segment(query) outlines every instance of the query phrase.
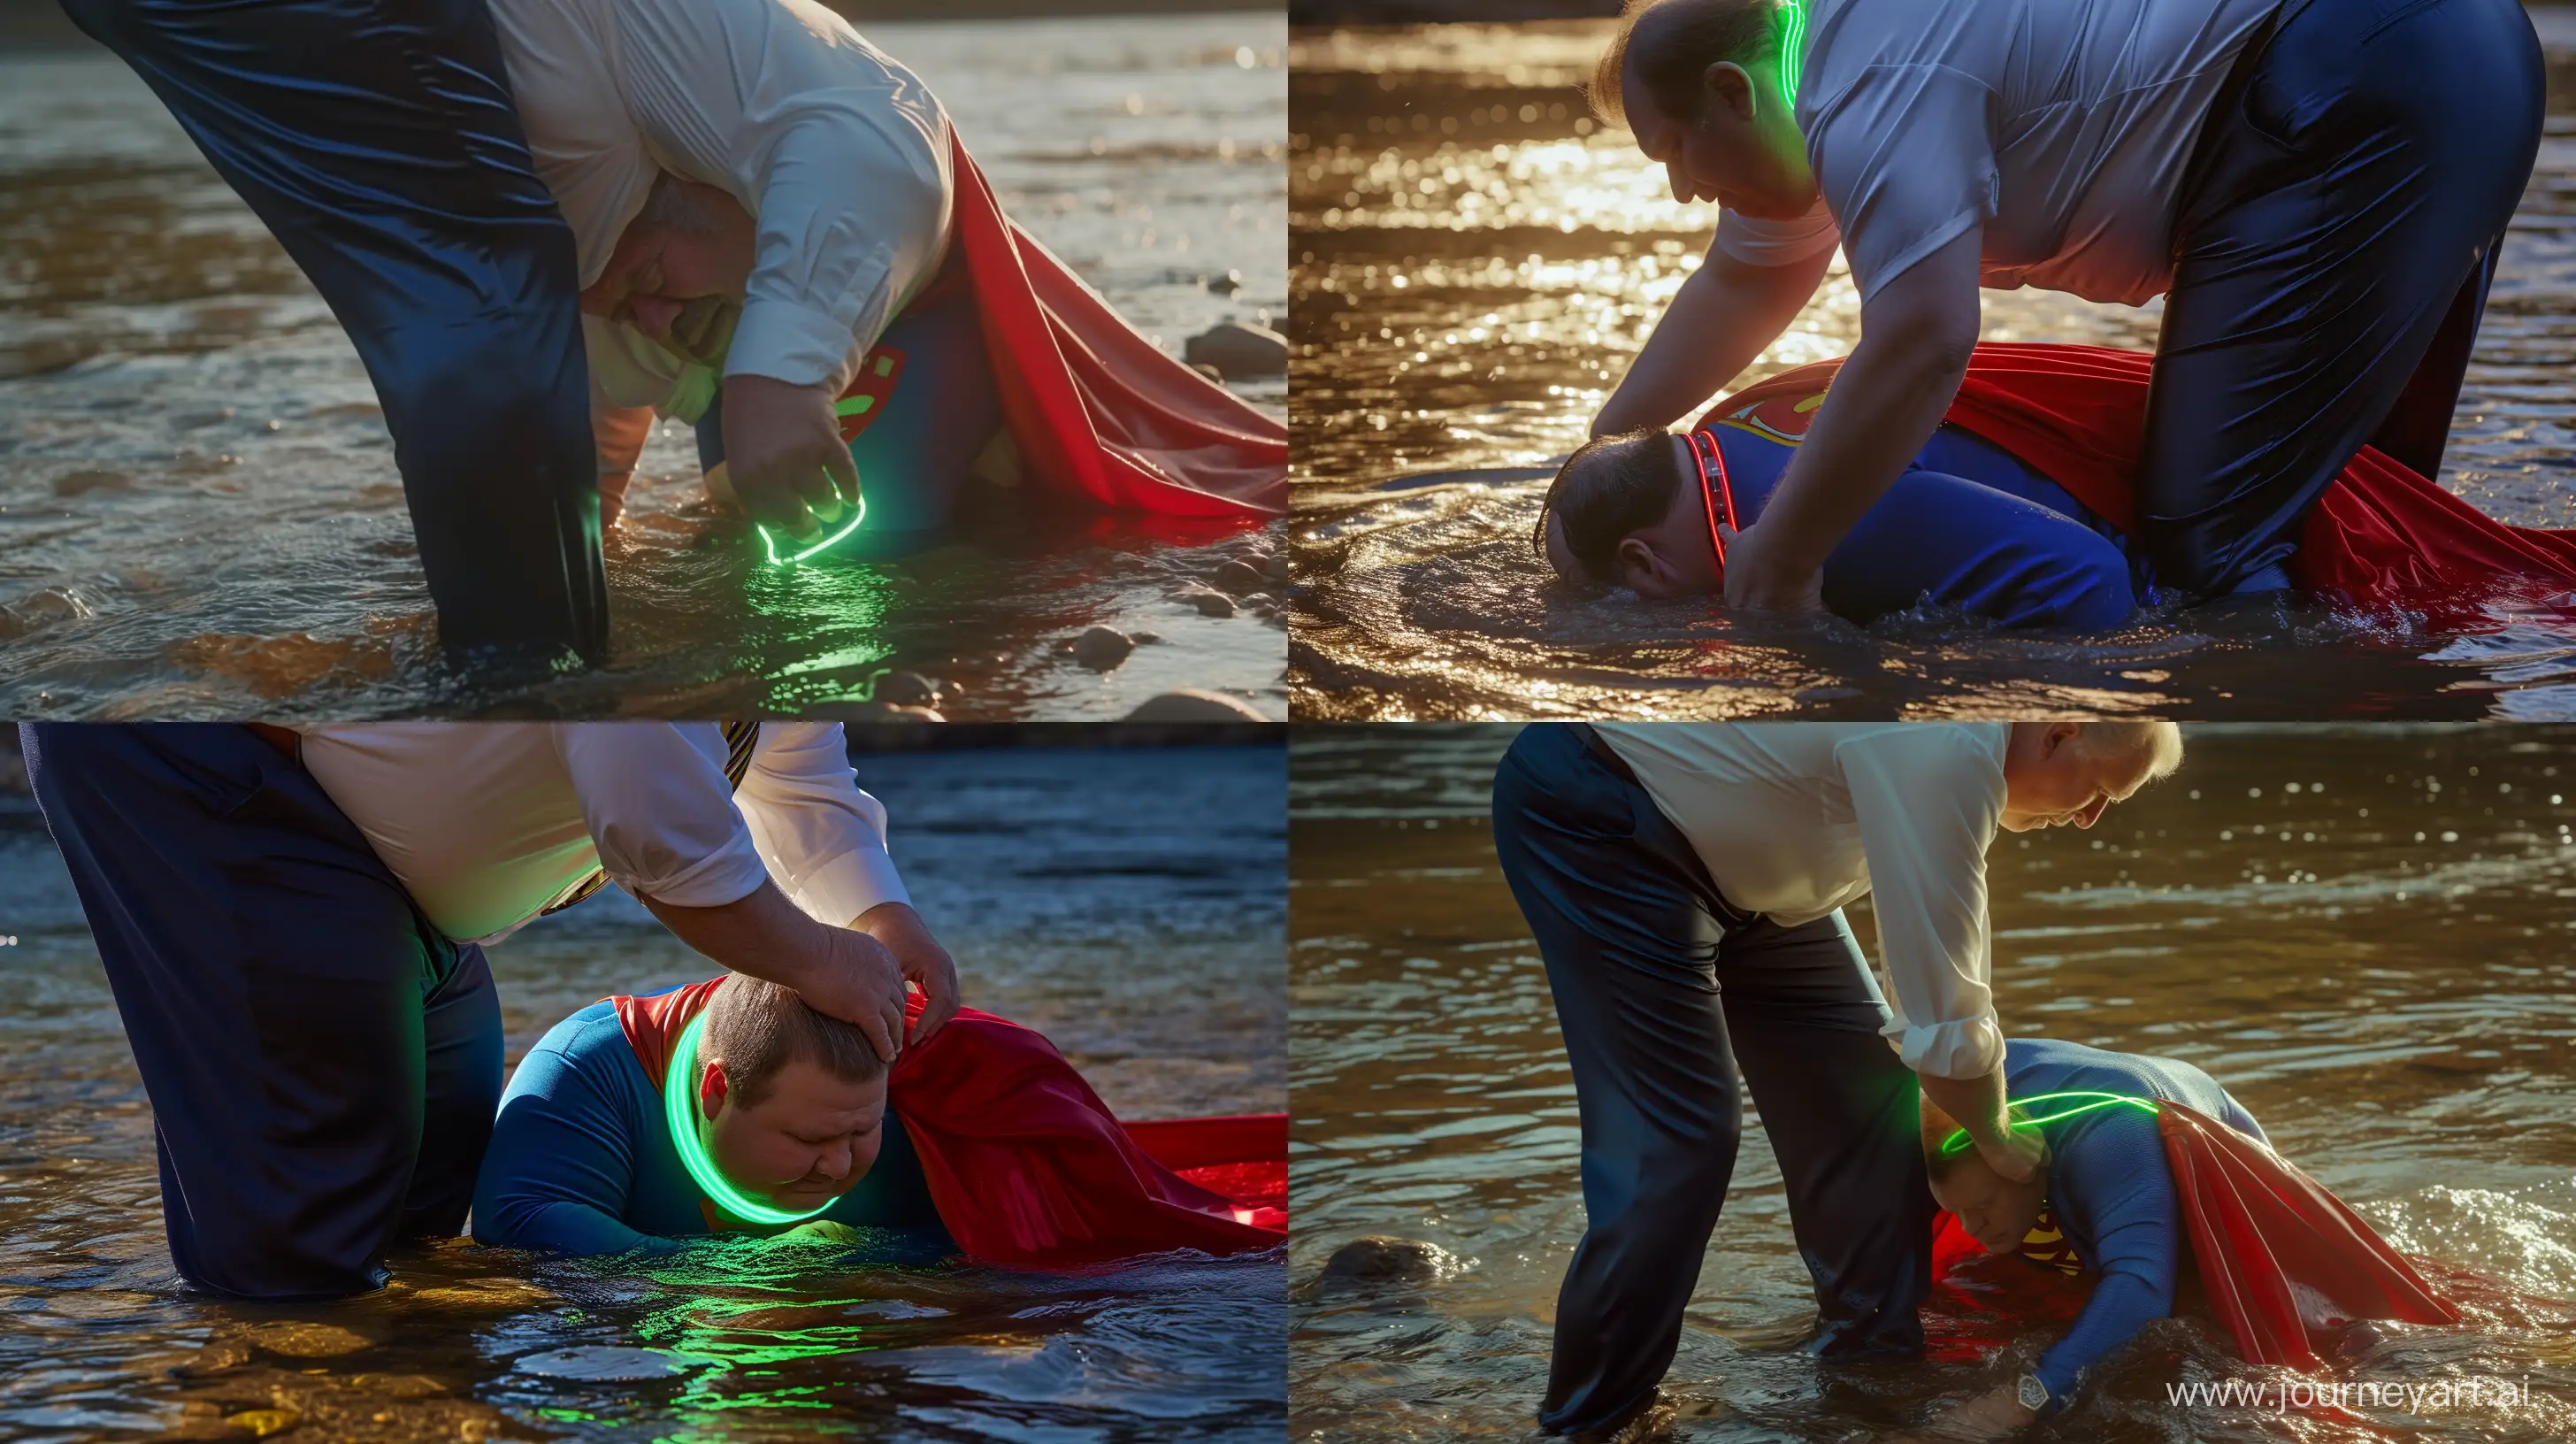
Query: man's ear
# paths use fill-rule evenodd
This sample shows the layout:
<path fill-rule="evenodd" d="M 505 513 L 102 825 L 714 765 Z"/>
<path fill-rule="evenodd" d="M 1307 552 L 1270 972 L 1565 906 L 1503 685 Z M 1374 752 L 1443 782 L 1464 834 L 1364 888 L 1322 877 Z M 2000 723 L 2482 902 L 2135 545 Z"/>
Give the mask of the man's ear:
<path fill-rule="evenodd" d="M 1643 597 L 1659 597 L 1667 595 L 1672 591 L 1670 569 L 1665 560 L 1643 534 L 1632 534 L 1619 541 L 1615 554 L 1622 583 Z"/>
<path fill-rule="evenodd" d="M 1703 70 L 1704 107 L 1722 107 L 1748 124 L 1756 118 L 1759 97 L 1749 75 L 1740 65 L 1730 61 L 1717 61 Z"/>
<path fill-rule="evenodd" d="M 719 1060 L 705 1064 L 698 1092 L 698 1100 L 702 1117 L 710 1121 L 715 1118 L 729 1092 L 729 1082 L 723 1063 Z"/>
<path fill-rule="evenodd" d="M 2080 733 L 2082 724 L 2071 721 L 2058 721 L 2049 723 L 2041 739 L 2041 755 L 2043 759 L 2053 757 Z"/>

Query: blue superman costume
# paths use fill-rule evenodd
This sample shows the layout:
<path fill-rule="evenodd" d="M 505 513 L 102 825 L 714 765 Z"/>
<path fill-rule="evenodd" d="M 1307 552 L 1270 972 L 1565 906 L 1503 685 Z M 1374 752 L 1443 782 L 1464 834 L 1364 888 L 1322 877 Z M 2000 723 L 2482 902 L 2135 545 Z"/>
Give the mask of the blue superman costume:
<path fill-rule="evenodd" d="M 1827 606 L 1861 623 L 1928 602 L 2017 627 L 2110 628 L 2158 598 L 2158 580 L 2131 544 L 2153 356 L 2140 352 L 2054 344 L 1980 343 L 1942 425 L 1908 470 L 1827 558 L 1824 579 Z M 2363 447 L 2308 509 L 2287 563 L 2248 580 L 2247 589 L 2282 586 L 2364 607 L 2408 607 L 2461 622 L 2487 601 L 2549 602 L 2576 589 L 2576 532 L 2510 526 L 2497 521 L 2372 447 Z M 1754 524 L 1839 368 L 1839 359 L 1794 368 L 1718 401 L 1692 428 L 1715 441 L 1723 463 L 1717 514 L 1730 496 L 1739 523 Z"/>
<path fill-rule="evenodd" d="M 1004 1266 L 1054 1269 L 1179 1248 L 1224 1255 L 1273 1247 L 1285 1239 L 1285 1117 L 1270 1115 L 1122 1124 L 1041 1035 L 968 1008 L 929 1042 L 907 1050 L 889 1073 L 886 1133 L 876 1165 L 819 1217 L 852 1226 L 903 1231 L 925 1246 Z M 613 997 L 579 1010 L 551 1029 L 518 1067 L 503 1098 L 475 1193 L 472 1228 L 480 1243 L 583 1254 L 670 1248 L 676 1239 L 722 1232 L 778 1233 L 726 1217 L 696 1189 L 671 1141 L 661 1092 L 672 1047 L 725 980 L 719 979 L 650 995 Z"/>
<path fill-rule="evenodd" d="M 2045 1204 L 2015 1260 L 2001 1260 L 1968 1287 L 2020 1314 L 2063 1315 L 2082 1299 L 2070 1329 L 2044 1353 L 2034 1371 L 2056 1401 L 2069 1397 L 2087 1371 L 2151 1320 L 2175 1313 L 2178 1288 L 2189 1272 L 2250 1362 L 2316 1367 L 2309 1334 L 2343 1320 L 2370 1318 L 2449 1324 L 2459 1317 L 2411 1267 L 2327 1192 L 2272 1152 L 2257 1121 L 2206 1073 L 2186 1063 L 2112 1052 L 2055 1040 L 2015 1039 L 2006 1048 L 2006 1091 L 2013 1100 L 2078 1091 L 2149 1100 L 2154 1107 L 2100 1106 L 2040 1125 L 2049 1147 Z M 1934 1274 L 1954 1275 L 1983 1251 L 1946 1212 L 1935 1221 Z"/>

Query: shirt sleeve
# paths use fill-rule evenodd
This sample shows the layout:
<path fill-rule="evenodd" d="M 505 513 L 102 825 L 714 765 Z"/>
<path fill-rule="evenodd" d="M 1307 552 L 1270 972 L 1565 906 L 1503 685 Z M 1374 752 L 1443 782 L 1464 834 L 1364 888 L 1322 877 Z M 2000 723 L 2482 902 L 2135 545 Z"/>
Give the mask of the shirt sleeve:
<path fill-rule="evenodd" d="M 1909 1069 L 1938 1078 L 1974 1078 L 2001 1064 L 2005 1051 L 1990 992 L 1991 951 L 1985 855 L 1997 829 L 2005 791 L 2001 763 L 1993 744 L 1974 727 L 1917 723 L 1872 730 L 1842 743 L 1835 749 L 1866 854 L 1883 960 L 1894 992 L 1896 1017 L 1887 1029 Z"/>
<path fill-rule="evenodd" d="M 1790 265 L 1836 248 L 1842 237 L 1831 211 L 1821 196 L 1809 212 L 1796 220 L 1780 221 L 1746 216 L 1732 210 L 1722 210 L 1712 244 L 1713 252 L 1748 265 L 1770 267 Z"/>
<path fill-rule="evenodd" d="M 867 910 L 885 902 L 910 903 L 909 895 L 887 850 L 887 812 L 876 799 L 856 786 L 839 723 L 766 723 L 750 770 L 736 797 L 752 837 L 772 876 L 807 913 L 832 926 L 847 926 Z"/>
<path fill-rule="evenodd" d="M 478 1177 L 472 1208 L 472 1234 L 480 1244 L 586 1255 L 677 1249 L 677 1242 L 633 1230 L 618 1216 L 634 1177 L 631 1144 L 637 1131 L 618 1101 L 552 1033 L 518 1065 L 500 1108 Z"/>
<path fill-rule="evenodd" d="M 632 893 L 681 906 L 710 907 L 736 902 L 756 891 L 769 875 L 723 772 L 726 747 L 719 723 L 589 722 L 555 724 L 554 734 L 602 866 L 612 880 Z"/>
<path fill-rule="evenodd" d="M 2179 1204 L 2154 1118 L 2124 1107 L 2091 1127 L 2080 1141 L 2051 1164 L 2052 1188 L 2064 1196 L 2053 1200 L 2064 1224 L 2090 1238 L 2095 1255 L 2081 1261 L 2098 1275 L 2091 1297 L 2069 1332 L 2043 1354 L 2034 1372 L 2057 1401 L 2071 1396 L 2084 1374 L 2108 1353 L 2129 1341 L 2148 1322 L 2172 1313 L 2181 1244 Z"/>
<path fill-rule="evenodd" d="M 936 269 L 947 234 L 951 167 L 948 117 L 919 80 L 866 42 L 839 17 L 809 0 L 620 0 L 613 6 L 622 84 L 648 146 L 668 169 L 729 191 L 758 219 L 757 256 L 724 371 L 843 389 L 903 298 Z"/>
<path fill-rule="evenodd" d="M 1814 153 L 1819 191 L 1840 225 L 1843 247 L 1863 304 L 1911 266 L 1992 218 L 2000 201 L 2000 183 L 1988 113 L 1993 97 L 1985 85 L 1964 72 L 1934 64 L 1873 66 L 1818 119 Z"/>

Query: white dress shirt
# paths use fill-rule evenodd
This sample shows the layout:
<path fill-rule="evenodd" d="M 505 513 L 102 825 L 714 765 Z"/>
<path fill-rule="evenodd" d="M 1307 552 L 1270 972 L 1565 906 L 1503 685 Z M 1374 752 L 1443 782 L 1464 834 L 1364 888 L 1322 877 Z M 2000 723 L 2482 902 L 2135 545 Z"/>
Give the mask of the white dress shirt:
<path fill-rule="evenodd" d="M 440 930 L 460 941 L 489 942 L 509 934 L 598 867 L 627 891 L 682 906 L 719 906 L 748 896 L 768 879 L 819 921 L 843 927 L 878 903 L 910 901 L 886 848 L 885 809 L 855 785 L 839 723 L 763 722 L 748 773 L 737 791 L 723 775 L 729 748 L 716 722 L 450 723 L 327 724 L 302 731 L 301 761 Z"/>
<path fill-rule="evenodd" d="M 758 222 L 756 265 L 722 371 L 843 389 L 900 306 L 936 273 L 947 248 L 952 173 L 949 118 L 915 75 L 861 38 L 846 20 L 810 0 L 490 0 L 516 105 L 537 168 L 576 237 L 582 285 L 595 283 L 660 170 L 728 191 Z M 712 390 L 712 377 L 629 328 L 584 316 L 589 366 L 609 399 L 672 410 L 675 397 L 697 391 L 679 411 L 693 421 Z"/>
<path fill-rule="evenodd" d="M 1794 927 L 1870 894 L 1897 1015 L 1886 1031 L 1915 1072 L 1945 1078 L 1977 1078 L 2002 1063 L 2004 1043 L 1992 1002 L 1985 854 L 2000 824 L 2010 724 L 1694 724 L 1595 724 L 1595 729 L 1634 773 L 1657 807 L 1686 837 L 1722 896 L 1736 907 Z"/>
<path fill-rule="evenodd" d="M 2247 43 L 2281 0 L 1810 0 L 1811 26 L 1796 114 L 1822 198 L 1803 220 L 1775 222 L 1721 212 L 1716 251 L 1756 265 L 1783 265 L 1843 245 L 1864 302 L 1905 270 L 1965 233 L 1981 231 L 1981 284 L 2002 290 L 2031 284 L 2101 302 L 2137 304 L 2165 292 L 2172 277 L 2171 239 L 2188 162 L 2217 92 Z"/>

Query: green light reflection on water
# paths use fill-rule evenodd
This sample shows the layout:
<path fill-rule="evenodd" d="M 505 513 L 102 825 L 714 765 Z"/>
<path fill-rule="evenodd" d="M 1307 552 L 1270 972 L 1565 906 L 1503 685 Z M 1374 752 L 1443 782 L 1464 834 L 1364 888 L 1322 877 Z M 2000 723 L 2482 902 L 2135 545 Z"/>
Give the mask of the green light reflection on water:
<path fill-rule="evenodd" d="M 767 704 L 787 711 L 822 701 L 850 699 L 854 689 L 866 687 L 869 669 L 891 659 L 896 649 L 884 633 L 897 581 L 886 564 L 835 559 L 826 563 L 757 568 L 745 579 L 744 600 L 754 622 L 755 650 L 735 661 L 738 672 L 764 677 L 768 690 Z M 778 668 L 763 660 L 761 653 L 802 659 Z"/>

